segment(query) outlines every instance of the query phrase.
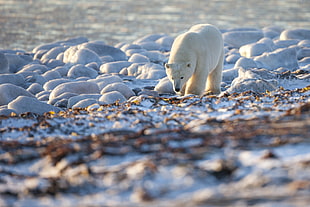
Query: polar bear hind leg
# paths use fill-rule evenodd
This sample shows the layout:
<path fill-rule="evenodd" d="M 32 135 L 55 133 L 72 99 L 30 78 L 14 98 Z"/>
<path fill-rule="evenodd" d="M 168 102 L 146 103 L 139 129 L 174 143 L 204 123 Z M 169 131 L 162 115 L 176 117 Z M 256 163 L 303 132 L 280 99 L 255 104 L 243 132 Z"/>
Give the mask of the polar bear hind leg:
<path fill-rule="evenodd" d="M 205 93 L 208 94 L 220 94 L 221 92 L 221 87 L 220 87 L 222 79 L 222 75 L 224 56 L 224 52 L 222 51 L 217 65 L 209 74 L 207 80 Z"/>

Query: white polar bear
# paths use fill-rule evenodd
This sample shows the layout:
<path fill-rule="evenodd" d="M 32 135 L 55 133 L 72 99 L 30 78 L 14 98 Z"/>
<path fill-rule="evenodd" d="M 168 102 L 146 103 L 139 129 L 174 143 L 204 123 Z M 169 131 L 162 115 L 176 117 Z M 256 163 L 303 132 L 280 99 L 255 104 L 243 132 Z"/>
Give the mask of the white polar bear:
<path fill-rule="evenodd" d="M 174 40 L 170 54 L 169 61 L 165 65 L 167 75 L 169 79 L 173 84 L 174 91 L 178 94 L 183 95 L 191 94 L 202 95 L 205 93 L 219 94 L 221 92 L 220 85 L 222 78 L 222 73 L 224 54 L 224 49 L 222 35 L 220 31 L 215 26 L 208 24 L 199 24 L 190 28 L 190 30 L 180 35 Z"/>

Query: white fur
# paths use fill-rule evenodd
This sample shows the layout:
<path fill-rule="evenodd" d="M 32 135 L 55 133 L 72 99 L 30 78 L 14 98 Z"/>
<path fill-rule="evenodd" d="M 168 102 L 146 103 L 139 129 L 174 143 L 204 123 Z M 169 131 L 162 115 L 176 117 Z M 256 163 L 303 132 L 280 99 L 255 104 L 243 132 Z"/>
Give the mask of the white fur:
<path fill-rule="evenodd" d="M 209 24 L 199 24 L 190 28 L 190 30 L 180 35 L 174 40 L 171 51 L 168 63 L 165 65 L 168 78 L 173 83 L 174 89 L 178 94 L 184 95 L 191 94 L 202 95 L 207 92 L 207 93 L 220 94 L 220 85 L 222 77 L 223 59 L 224 54 L 222 34 L 217 28 Z"/>

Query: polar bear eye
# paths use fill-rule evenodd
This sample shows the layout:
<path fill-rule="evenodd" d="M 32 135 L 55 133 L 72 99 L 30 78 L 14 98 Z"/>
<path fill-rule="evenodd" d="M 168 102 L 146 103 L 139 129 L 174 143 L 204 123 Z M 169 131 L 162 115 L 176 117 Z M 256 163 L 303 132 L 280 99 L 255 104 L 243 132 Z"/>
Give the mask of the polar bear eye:
<path fill-rule="evenodd" d="M 192 65 L 189 63 L 188 62 L 187 67 L 190 67 Z"/>
<path fill-rule="evenodd" d="M 180 77 L 180 79 L 183 79 L 185 77 Z"/>
<path fill-rule="evenodd" d="M 168 70 L 170 67 L 166 62 L 165 66 Z"/>

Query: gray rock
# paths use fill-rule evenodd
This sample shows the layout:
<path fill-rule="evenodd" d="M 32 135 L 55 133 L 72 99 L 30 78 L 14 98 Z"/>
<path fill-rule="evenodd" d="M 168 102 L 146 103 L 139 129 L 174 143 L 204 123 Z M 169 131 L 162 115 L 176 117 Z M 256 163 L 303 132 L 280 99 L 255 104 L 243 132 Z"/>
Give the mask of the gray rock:
<path fill-rule="evenodd" d="M 4 54 L 0 52 L 0 74 L 7 73 L 9 73 L 9 64 L 8 60 Z"/>
<path fill-rule="evenodd" d="M 310 40 L 310 29 L 293 29 L 289 30 L 285 30 L 281 33 L 280 37 L 280 41 L 281 40 L 296 39 L 303 40 L 307 39 Z"/>
<path fill-rule="evenodd" d="M 37 83 L 34 83 L 30 85 L 27 89 L 27 91 L 33 94 L 34 95 L 38 94 L 39 92 L 44 91 L 43 87 L 41 87 L 43 86 Z"/>
<path fill-rule="evenodd" d="M 127 61 L 115 61 L 117 62 L 106 63 L 101 65 L 100 70 L 101 73 L 119 73 L 123 68 L 128 67 L 132 64 L 133 63 L 131 63 Z"/>
<path fill-rule="evenodd" d="M 61 60 L 51 59 L 46 62 L 43 63 L 49 68 L 56 68 L 56 67 L 65 65 L 66 64 L 61 61 Z"/>
<path fill-rule="evenodd" d="M 160 50 L 161 50 L 162 46 L 161 48 L 161 45 L 153 41 L 149 41 L 151 42 L 143 42 L 139 44 L 142 48 L 149 51 Z"/>
<path fill-rule="evenodd" d="M 165 58 L 167 57 L 160 52 L 158 51 L 147 51 L 145 52 L 139 53 L 149 58 L 150 61 L 154 63 L 161 63 L 165 62 L 167 58 Z"/>
<path fill-rule="evenodd" d="M 59 85 L 63 84 L 64 83 L 71 82 L 71 80 L 63 78 L 58 78 L 60 79 L 51 80 L 46 82 L 43 86 L 44 90 L 48 91 L 52 90 Z"/>
<path fill-rule="evenodd" d="M 140 38 L 134 41 L 134 44 L 138 44 L 138 45 L 145 42 L 154 42 L 160 38 L 161 38 L 166 35 L 160 34 L 150 34 L 152 35 L 147 35 Z"/>
<path fill-rule="evenodd" d="M 257 65 L 253 59 L 244 57 L 241 57 L 235 64 L 235 68 L 239 68 L 240 67 L 245 69 L 252 68 L 257 68 Z"/>
<path fill-rule="evenodd" d="M 77 104 L 79 102 L 83 100 L 93 99 L 94 100 L 98 101 L 101 96 L 100 94 L 81 94 L 83 95 L 79 95 L 71 97 L 68 99 L 68 103 L 67 108 L 73 108 L 73 106 Z"/>
<path fill-rule="evenodd" d="M 121 93 L 126 99 L 130 98 L 130 97 L 135 95 L 135 93 L 126 85 L 124 83 L 116 82 L 117 83 L 113 83 L 108 85 L 102 89 L 100 93 L 102 94 L 113 91 L 117 91 Z"/>
<path fill-rule="evenodd" d="M 56 59 L 59 54 L 64 52 L 67 48 L 68 47 L 61 46 L 57 46 L 59 47 L 55 47 L 46 52 L 41 58 L 41 62 L 42 60 L 43 62 L 47 60 L 54 59 Z"/>
<path fill-rule="evenodd" d="M 6 57 L 8 61 L 9 65 L 9 72 L 14 73 L 15 73 L 21 69 L 22 67 L 26 65 L 32 61 L 32 58 L 28 56 L 29 57 L 20 55 L 12 54 L 5 54 Z"/>
<path fill-rule="evenodd" d="M 98 72 L 97 71 L 93 69 L 80 64 L 79 64 L 70 68 L 70 69 L 67 76 L 74 79 L 80 77 L 85 77 L 94 78 L 98 76 Z"/>
<path fill-rule="evenodd" d="M 67 76 L 67 74 L 70 68 L 67 66 L 59 66 L 55 68 L 50 71 L 55 71 L 59 73 L 62 77 Z"/>
<path fill-rule="evenodd" d="M 98 100 L 94 99 L 84 99 L 86 100 L 82 100 L 77 103 L 71 107 L 73 108 L 71 109 L 82 108 L 86 108 L 91 105 L 96 104 L 99 102 Z"/>
<path fill-rule="evenodd" d="M 100 97 L 99 101 L 106 104 L 111 104 L 117 102 L 122 103 L 126 101 L 126 98 L 122 95 L 123 94 L 117 91 L 112 91 L 110 92 L 105 93 Z"/>
<path fill-rule="evenodd" d="M 257 64 L 261 64 L 257 66 L 266 68 L 270 70 L 274 70 L 281 67 L 285 67 L 291 70 L 297 69 L 299 66 L 297 60 L 296 48 L 285 48 L 283 49 L 278 49 L 274 51 L 269 53 L 265 53 L 262 55 L 254 58 Z"/>
<path fill-rule="evenodd" d="M 18 113 L 14 110 L 5 108 L 0 108 L 0 116 L 5 116 L 8 117 L 16 114 Z"/>
<path fill-rule="evenodd" d="M 48 100 L 48 104 L 55 105 L 56 103 L 57 102 L 62 100 L 66 100 L 66 103 L 64 107 L 67 107 L 68 101 L 71 97 L 78 96 L 79 94 L 67 92 L 64 93 L 60 95 L 56 98 L 54 99 Z M 62 102 L 63 104 L 63 101 Z"/>
<path fill-rule="evenodd" d="M 99 94 L 100 92 L 98 85 L 95 83 L 84 81 L 75 81 L 77 82 L 72 82 L 64 83 L 59 85 L 55 88 L 52 91 L 50 95 L 50 100 L 56 98 L 60 95 L 66 92 L 81 94 Z"/>
<path fill-rule="evenodd" d="M 90 50 L 91 50 L 97 54 L 101 57 L 102 56 L 108 56 L 112 57 L 114 61 L 123 61 L 127 59 L 127 58 L 124 52 L 117 48 L 103 44 L 89 42 L 89 43 L 82 44 L 79 49 L 86 48 Z"/>
<path fill-rule="evenodd" d="M 228 55 L 225 60 L 227 62 L 225 63 L 231 64 L 235 64 L 237 61 L 241 56 L 238 54 L 230 54 L 232 55 Z"/>
<path fill-rule="evenodd" d="M 26 112 L 30 112 L 42 115 L 43 114 L 47 112 L 53 111 L 57 113 L 62 110 L 60 110 L 60 109 L 51 105 L 44 103 L 40 101 L 35 98 L 26 96 L 19 96 L 19 97 L 15 99 L 8 104 L 8 109 L 10 109 L 15 110 L 18 114 Z"/>
<path fill-rule="evenodd" d="M 277 40 L 273 43 L 275 44 L 275 48 L 286 48 L 293 45 L 297 45 L 299 42 L 299 40 Z"/>
<path fill-rule="evenodd" d="M 0 84 L 9 83 L 10 83 L 17 86 L 24 87 L 25 87 L 25 81 L 24 77 L 20 74 L 1 74 L 0 77 Z"/>
<path fill-rule="evenodd" d="M 240 47 L 239 51 L 241 55 L 248 58 L 261 55 L 262 54 L 265 52 L 271 52 L 272 50 L 272 49 L 269 45 L 262 43 L 254 43 L 250 44 L 244 45 Z"/>
<path fill-rule="evenodd" d="M 224 83 L 229 83 L 233 81 L 237 76 L 238 78 L 238 72 L 239 68 L 235 68 L 237 67 L 234 68 L 225 70 L 223 70 L 222 77 L 222 81 L 226 82 Z"/>
<path fill-rule="evenodd" d="M 91 82 L 95 82 L 98 86 L 100 90 L 101 90 L 108 85 L 112 83 L 121 82 L 122 82 L 122 79 L 118 76 L 111 75 L 107 76 L 101 77 L 100 76 L 95 79 L 89 80 Z"/>
<path fill-rule="evenodd" d="M 141 54 L 137 53 L 133 54 L 129 59 L 128 62 L 139 63 L 146 63 L 150 62 L 149 58 Z"/>
<path fill-rule="evenodd" d="M 20 87 L 9 83 L 5 83 L 0 85 L 0 106 L 5 105 L 6 105 L 17 97 L 20 96 L 25 96 L 34 97 L 31 93 Z"/>
<path fill-rule="evenodd" d="M 255 30 L 253 31 L 233 31 L 227 32 L 223 34 L 224 42 L 225 42 L 237 48 L 239 48 L 244 45 L 256 42 L 262 38 L 264 37 L 264 35 L 262 31 L 259 31 Z"/>
<path fill-rule="evenodd" d="M 158 92 L 160 94 L 175 94 L 173 87 L 173 85 L 169 79 L 167 78 L 169 77 L 164 77 L 166 78 L 161 79 L 157 85 L 156 85 L 154 90 Z"/>
<path fill-rule="evenodd" d="M 174 40 L 174 38 L 170 36 L 164 36 L 156 40 L 156 43 L 160 44 L 162 46 L 163 50 L 168 51 L 170 51 Z"/>
<path fill-rule="evenodd" d="M 66 60 L 64 57 L 64 63 L 80 64 L 84 65 L 93 62 L 97 62 L 95 63 L 101 64 L 101 60 L 99 56 L 94 52 L 93 51 L 86 48 L 81 48 L 83 49 L 79 49 L 74 53 L 70 55 L 72 56 L 67 56 Z M 64 56 L 66 56 L 67 51 L 71 48 L 65 51 Z"/>
<path fill-rule="evenodd" d="M 300 49 L 297 53 L 297 59 L 300 60 L 306 57 L 310 57 L 310 48 L 304 48 Z"/>
<path fill-rule="evenodd" d="M 45 72 L 42 76 L 43 77 L 47 80 L 46 81 L 58 79 L 62 77 L 59 72 L 55 71 L 49 71 Z"/>
<path fill-rule="evenodd" d="M 42 74 L 48 71 L 48 69 L 45 65 L 37 64 L 30 64 L 26 65 L 19 71 L 16 73 L 29 72 L 34 72 L 38 74 Z"/>

